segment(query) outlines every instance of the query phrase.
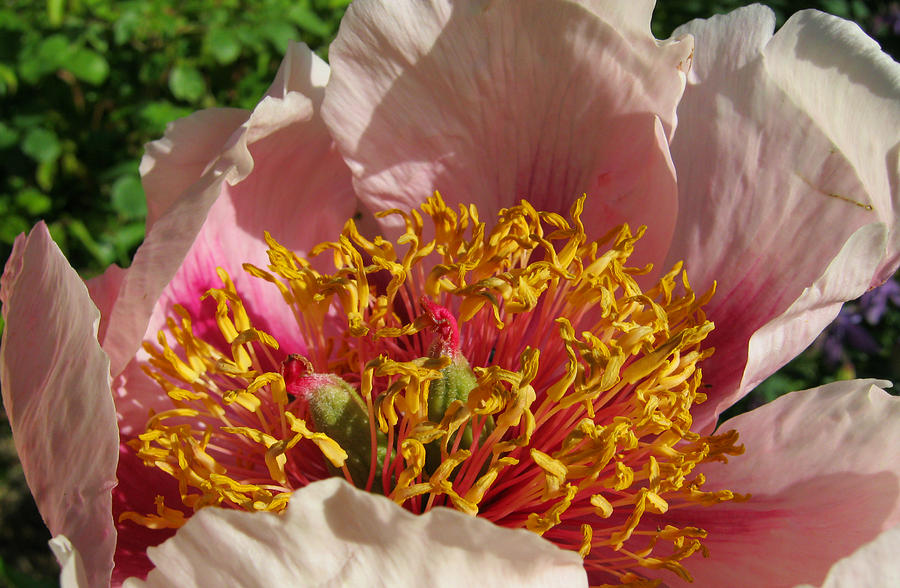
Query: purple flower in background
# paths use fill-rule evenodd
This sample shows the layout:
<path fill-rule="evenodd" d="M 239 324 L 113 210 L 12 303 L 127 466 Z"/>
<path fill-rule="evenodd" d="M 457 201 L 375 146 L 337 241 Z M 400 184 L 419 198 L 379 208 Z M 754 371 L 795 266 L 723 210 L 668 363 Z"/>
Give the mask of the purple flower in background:
<path fill-rule="evenodd" d="M 875 325 L 879 323 L 881 319 L 888 309 L 887 304 L 889 300 L 894 306 L 900 306 L 900 283 L 892 279 L 881 286 L 872 290 L 861 296 L 858 302 L 859 310 L 869 325 Z"/>
<path fill-rule="evenodd" d="M 829 366 L 836 366 L 847 361 L 845 349 L 846 346 L 868 353 L 878 353 L 882 348 L 862 324 L 863 316 L 855 305 L 845 305 L 835 320 L 820 337 L 818 346 L 822 351 Z"/>
<path fill-rule="evenodd" d="M 893 2 L 885 8 L 884 11 L 876 16 L 873 21 L 873 26 L 876 31 L 881 31 L 885 29 L 889 30 L 895 35 L 900 35 L 900 4 Z"/>
<path fill-rule="evenodd" d="M 847 347 L 869 354 L 881 353 L 881 346 L 867 329 L 866 324 L 873 326 L 878 324 L 888 310 L 888 302 L 900 307 L 900 283 L 892 279 L 881 286 L 866 293 L 856 301 L 845 304 L 834 321 L 820 336 L 815 346 L 823 352 L 827 364 L 834 366 L 844 363 L 852 365 L 846 353 Z"/>

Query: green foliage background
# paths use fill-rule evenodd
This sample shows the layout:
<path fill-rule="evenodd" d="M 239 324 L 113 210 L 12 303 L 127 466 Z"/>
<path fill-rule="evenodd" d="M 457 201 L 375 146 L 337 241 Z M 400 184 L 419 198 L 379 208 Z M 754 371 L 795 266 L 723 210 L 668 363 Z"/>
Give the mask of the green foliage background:
<path fill-rule="evenodd" d="M 5 0 L 0 7 L 0 262 L 5 262 L 16 236 L 44 218 L 63 252 L 84 277 L 95 275 L 113 262 L 126 267 L 143 236 L 146 209 L 138 171 L 143 144 L 162 135 L 167 124 L 198 109 L 216 106 L 252 108 L 273 78 L 289 40 L 303 40 L 324 57 L 349 0 L 68 0 Z M 37 515 L 16 460 L 6 420 L 0 430 L 0 583 L 15 586 L 53 586 L 56 572 L 45 541 L 50 537 Z M 897 38 L 874 18 L 888 10 L 889 2 L 824 0 L 816 2 L 769 1 L 781 21 L 800 8 L 816 8 L 855 20 L 896 56 Z M 743 406 L 764 402 L 790 389 L 800 389 L 853 374 L 823 367 L 815 353 L 808 353 L 764 385 Z M 664 39 L 679 23 L 731 10 L 747 2 L 662 0 L 656 9 L 653 32 Z M 900 331 L 900 320 L 895 313 L 878 334 L 886 350 L 882 357 L 855 357 L 855 368 L 890 365 L 891 346 Z"/>

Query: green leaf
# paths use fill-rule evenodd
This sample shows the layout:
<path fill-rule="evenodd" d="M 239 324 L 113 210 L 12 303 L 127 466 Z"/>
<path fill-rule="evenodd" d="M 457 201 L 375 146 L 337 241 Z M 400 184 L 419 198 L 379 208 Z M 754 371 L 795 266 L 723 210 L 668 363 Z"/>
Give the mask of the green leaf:
<path fill-rule="evenodd" d="M 47 13 L 49 24 L 53 27 L 59 27 L 62 23 L 64 12 L 64 0 L 48 0 L 47 5 Z"/>
<path fill-rule="evenodd" d="M 181 64 L 174 67 L 169 74 L 169 87 L 172 93 L 177 98 L 189 102 L 196 102 L 206 94 L 206 83 L 200 72 L 194 67 Z"/>
<path fill-rule="evenodd" d="M 0 120 L 0 150 L 16 144 L 19 138 L 19 134 L 18 130 L 6 124 L 4 121 Z"/>
<path fill-rule="evenodd" d="M 65 256 L 69 256 L 68 239 L 68 234 L 65 223 L 61 220 L 57 220 L 48 224 L 48 228 L 52 239 L 60 248 Z"/>
<path fill-rule="evenodd" d="M 32 128 L 27 133 L 22 143 L 21 147 L 23 151 L 37 162 L 45 162 L 55 160 L 59 155 L 61 151 L 61 146 L 55 133 L 49 130 L 41 128 Z"/>
<path fill-rule="evenodd" d="M 56 159 L 40 162 L 37 167 L 35 174 L 35 180 L 40 188 L 48 192 L 52 190 L 58 170 L 58 160 Z"/>
<path fill-rule="evenodd" d="M 123 10 L 121 16 L 113 23 L 113 35 L 115 44 L 122 45 L 131 40 L 141 25 L 141 17 L 136 6 L 126 6 Z"/>
<path fill-rule="evenodd" d="M 33 188 L 26 188 L 15 195 L 15 202 L 18 207 L 24 210 L 31 216 L 39 216 L 49 211 L 52 206 L 52 201 L 50 197 L 43 193 Z"/>
<path fill-rule="evenodd" d="M 109 74 L 109 66 L 107 60 L 100 54 L 92 50 L 85 48 L 79 48 L 65 65 L 65 66 L 76 78 L 94 85 L 100 85 L 106 80 Z"/>
<path fill-rule="evenodd" d="M 22 233 L 28 231 L 29 226 L 26 220 L 20 216 L 15 214 L 11 215 L 4 215 L 0 220 L 0 242 L 8 244 L 12 244 L 17 236 Z"/>
<path fill-rule="evenodd" d="M 68 38 L 61 34 L 54 34 L 43 40 L 38 47 L 38 57 L 46 62 L 50 69 L 55 69 L 71 55 L 73 49 Z"/>
<path fill-rule="evenodd" d="M 85 22 L 81 37 L 82 47 L 88 47 L 101 54 L 108 54 L 110 45 L 109 38 L 109 25 L 92 19 Z"/>
<path fill-rule="evenodd" d="M 240 55 L 242 46 L 237 36 L 233 33 L 224 29 L 216 28 L 208 31 L 204 40 L 206 52 L 214 57 L 219 64 L 229 64 L 236 60 Z"/>
<path fill-rule="evenodd" d="M 274 21 L 263 24 L 260 28 L 262 34 L 272 45 L 278 52 L 285 52 L 290 41 L 299 39 L 299 35 L 294 26 L 286 22 L 281 22 Z"/>
<path fill-rule="evenodd" d="M 20 77 L 28 83 L 35 83 L 45 74 L 55 71 L 67 60 L 73 51 L 68 39 L 63 34 L 55 34 L 44 39 L 36 46 L 28 46 L 20 55 L 18 67 Z"/>
<path fill-rule="evenodd" d="M 851 18 L 849 2 L 845 0 L 822 0 L 822 6 L 825 11 L 840 17 L 848 19 Z"/>
<path fill-rule="evenodd" d="M 266 54 L 269 50 L 265 47 L 260 28 L 243 23 L 232 29 L 243 46 L 250 48 L 255 53 L 261 55 Z"/>
<path fill-rule="evenodd" d="M 165 101 L 161 101 L 148 104 L 140 110 L 140 117 L 149 128 L 151 135 L 159 135 L 163 133 L 167 124 L 179 118 L 189 115 L 193 111 L 189 108 L 181 107 Z"/>
<path fill-rule="evenodd" d="M 111 200 L 113 208 L 119 215 L 128 220 L 145 218 L 147 212 L 145 195 L 139 177 L 130 174 L 119 177 L 113 184 L 111 191 Z"/>
<path fill-rule="evenodd" d="M 118 253 L 118 257 L 117 262 L 123 267 L 127 266 L 130 262 L 130 256 L 132 252 L 142 241 L 145 235 L 145 223 L 141 221 L 126 224 L 118 229 L 113 235 L 113 241 Z"/>
<path fill-rule="evenodd" d="M 15 94 L 18 88 L 18 81 L 14 70 L 4 63 L 0 63 L 0 96 Z"/>
<path fill-rule="evenodd" d="M 11 6 L 0 6 L 0 29 L 16 31 L 21 31 L 31 27 L 30 19 L 23 15 L 21 10 L 17 10 Z"/>
<path fill-rule="evenodd" d="M 77 219 L 72 219 L 68 226 L 68 233 L 74 238 L 93 256 L 100 266 L 108 266 L 114 261 L 115 255 L 112 246 L 107 243 L 98 243 L 93 237 L 82 221 Z"/>
<path fill-rule="evenodd" d="M 871 17 L 871 10 L 865 1 L 859 0 L 854 0 L 852 4 L 853 13 L 855 21 L 860 22 L 868 21 Z"/>
<path fill-rule="evenodd" d="M 325 38 L 329 37 L 332 33 L 331 28 L 327 23 L 322 20 L 307 6 L 299 4 L 294 4 L 288 11 L 288 18 L 295 23 L 304 31 Z"/>

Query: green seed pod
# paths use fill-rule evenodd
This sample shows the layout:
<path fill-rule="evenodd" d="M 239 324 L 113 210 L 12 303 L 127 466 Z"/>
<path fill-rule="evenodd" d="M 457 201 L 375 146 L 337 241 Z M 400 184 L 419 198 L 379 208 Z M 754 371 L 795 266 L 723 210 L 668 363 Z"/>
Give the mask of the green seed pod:
<path fill-rule="evenodd" d="M 360 395 L 350 384 L 334 374 L 312 373 L 312 366 L 302 356 L 290 355 L 283 364 L 282 371 L 288 393 L 296 395 L 305 406 L 303 417 L 310 419 L 316 432 L 323 433 L 338 443 L 348 454 L 346 465 L 356 486 L 365 488 L 372 464 L 371 426 L 367 407 Z M 384 436 L 377 431 L 376 463 L 381 463 L 386 452 Z"/>
<path fill-rule="evenodd" d="M 442 377 L 431 381 L 429 388 L 428 401 L 428 420 L 440 423 L 452 402 L 459 400 L 465 405 L 472 390 L 476 387 L 477 379 L 465 357 L 457 353 L 450 364 L 441 371 Z M 441 462 L 440 446 L 441 441 L 437 440 L 426 445 L 426 461 L 425 470 L 432 474 Z M 472 425 L 468 424 L 465 428 L 455 432 L 451 437 L 448 443 L 448 447 L 453 447 L 456 443 L 457 435 L 463 435 L 458 444 L 460 449 L 471 448 L 473 441 Z M 489 417 L 482 427 L 480 438 L 485 439 L 494 428 L 493 419 Z"/>

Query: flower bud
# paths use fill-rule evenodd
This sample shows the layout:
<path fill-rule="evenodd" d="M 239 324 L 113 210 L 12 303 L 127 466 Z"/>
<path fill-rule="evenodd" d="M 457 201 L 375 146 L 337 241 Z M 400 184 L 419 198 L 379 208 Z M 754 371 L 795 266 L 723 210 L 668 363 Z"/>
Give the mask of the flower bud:
<path fill-rule="evenodd" d="M 296 396 L 301 417 L 311 420 L 315 430 L 328 436 L 340 445 L 348 455 L 346 465 L 356 486 L 365 488 L 372 464 L 371 427 L 367 406 L 357 391 L 348 383 L 336 375 L 315 373 L 308 359 L 296 354 L 291 354 L 283 361 L 281 370 L 285 381 L 287 392 Z"/>
<path fill-rule="evenodd" d="M 421 302 L 425 311 L 424 319 L 433 331 L 435 336 L 429 350 L 430 357 L 450 356 L 452 362 L 441 371 L 441 378 L 430 381 L 428 396 L 428 420 L 440 423 L 451 403 L 458 400 L 466 405 L 470 392 L 477 386 L 477 379 L 468 361 L 459 349 L 460 340 L 457 322 L 450 310 L 423 297 Z M 472 427 L 469 423 L 464 429 L 455 433 L 449 440 L 449 446 L 456 445 L 456 436 L 462 434 L 458 447 L 465 450 L 472 446 L 473 438 Z M 440 462 L 439 442 L 432 442 L 427 447 L 426 470 L 432 472 Z M 493 419 L 489 417 L 482 428 L 481 437 L 486 437 L 493 429 Z"/>
<path fill-rule="evenodd" d="M 458 353 L 448 366 L 441 370 L 442 377 L 431 382 L 429 387 L 428 402 L 428 419 L 435 422 L 440 422 L 450 404 L 455 400 L 460 400 L 464 405 L 467 401 L 469 393 L 475 388 L 477 380 L 466 358 Z"/>

